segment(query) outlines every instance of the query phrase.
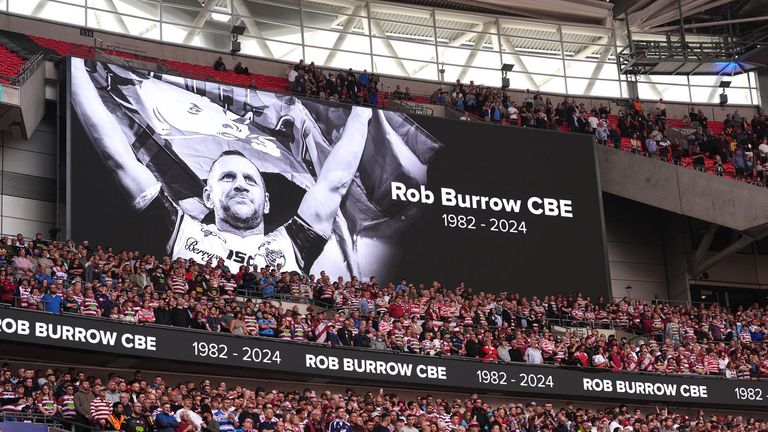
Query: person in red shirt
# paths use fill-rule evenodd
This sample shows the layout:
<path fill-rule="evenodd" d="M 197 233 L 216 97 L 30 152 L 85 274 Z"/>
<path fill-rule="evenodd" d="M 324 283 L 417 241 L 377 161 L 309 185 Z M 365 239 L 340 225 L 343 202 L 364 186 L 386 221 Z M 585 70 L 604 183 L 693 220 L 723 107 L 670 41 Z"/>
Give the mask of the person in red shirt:
<path fill-rule="evenodd" d="M 9 305 L 13 303 L 14 293 L 17 287 L 17 284 L 13 282 L 12 278 L 3 270 L 0 274 L 0 303 L 9 304 Z"/>
<path fill-rule="evenodd" d="M 585 352 L 585 348 L 582 344 L 577 347 L 577 350 L 573 355 L 574 360 L 578 363 L 578 365 L 582 367 L 586 367 L 589 366 L 589 359 L 586 353 Z"/>
<path fill-rule="evenodd" d="M 497 348 L 495 347 L 490 335 L 491 334 L 487 334 L 483 341 L 483 345 L 481 348 L 482 358 L 484 362 L 497 362 L 499 357 Z"/>

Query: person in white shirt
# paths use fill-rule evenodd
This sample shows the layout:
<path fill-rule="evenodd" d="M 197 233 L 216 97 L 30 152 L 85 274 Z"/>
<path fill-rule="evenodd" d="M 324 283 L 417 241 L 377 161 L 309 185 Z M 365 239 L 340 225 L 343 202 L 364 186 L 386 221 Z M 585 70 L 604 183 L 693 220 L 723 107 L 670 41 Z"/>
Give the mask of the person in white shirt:
<path fill-rule="evenodd" d="M 543 357 L 540 349 L 538 345 L 538 339 L 535 338 L 531 340 L 531 344 L 526 350 L 524 354 L 524 360 L 529 364 L 543 364 Z"/>
<path fill-rule="evenodd" d="M 514 125 L 518 125 L 519 115 L 519 111 L 517 107 L 516 106 L 515 102 L 512 102 L 508 108 L 508 112 L 510 119 Z"/>
<path fill-rule="evenodd" d="M 594 114 L 590 114 L 588 121 L 592 130 L 594 130 L 598 127 L 599 121 L 599 120 Z"/>
<path fill-rule="evenodd" d="M 760 156 L 764 156 L 768 155 L 768 138 L 763 138 L 761 143 L 759 144 L 758 149 Z"/>
<path fill-rule="evenodd" d="M 289 67 L 287 71 L 287 79 L 289 84 L 289 88 L 292 90 L 294 89 L 294 85 L 296 77 L 298 76 L 298 72 L 292 67 Z"/>

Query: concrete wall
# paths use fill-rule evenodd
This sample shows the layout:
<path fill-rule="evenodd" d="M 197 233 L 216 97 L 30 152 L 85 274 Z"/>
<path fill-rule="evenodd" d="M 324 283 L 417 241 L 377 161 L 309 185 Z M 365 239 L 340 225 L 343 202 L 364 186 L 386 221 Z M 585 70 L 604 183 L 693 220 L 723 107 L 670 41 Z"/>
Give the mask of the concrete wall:
<path fill-rule="evenodd" d="M 47 103 L 44 118 L 28 140 L 14 137 L 9 132 L 0 132 L 0 233 L 11 234 L 21 233 L 28 237 L 40 231 L 47 237 L 50 229 L 55 225 L 56 217 L 57 139 L 57 124 L 56 107 L 54 103 Z"/>
<path fill-rule="evenodd" d="M 603 191 L 657 207 L 671 212 L 685 215 L 742 231 L 768 223 L 768 194 L 766 190 L 748 184 L 725 179 L 709 174 L 676 166 L 671 164 L 602 146 L 597 146 L 598 164 Z"/>
<path fill-rule="evenodd" d="M 656 297 L 667 298 L 666 268 L 664 256 L 663 238 L 661 234 L 662 219 L 661 210 L 612 195 L 603 193 L 603 203 L 605 216 L 608 257 L 611 279 L 611 289 L 613 297 L 623 297 L 628 295 L 634 298 L 652 299 Z M 626 290 L 626 286 L 631 286 L 632 290 Z"/>

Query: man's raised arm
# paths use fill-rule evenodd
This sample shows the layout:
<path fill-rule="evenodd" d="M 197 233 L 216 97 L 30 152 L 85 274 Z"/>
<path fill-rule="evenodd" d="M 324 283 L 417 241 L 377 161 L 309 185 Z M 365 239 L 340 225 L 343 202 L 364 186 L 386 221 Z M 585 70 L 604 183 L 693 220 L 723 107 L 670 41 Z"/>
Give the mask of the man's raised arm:
<path fill-rule="evenodd" d="M 298 209 L 298 215 L 315 230 L 326 237 L 330 236 L 334 220 L 342 200 L 348 189 L 357 171 L 365 146 L 368 130 L 368 122 L 372 115 L 372 109 L 354 106 L 338 141 L 325 161 L 316 183 L 305 195 Z"/>
<path fill-rule="evenodd" d="M 157 186 L 158 182 L 150 171 L 141 163 L 137 160 L 128 141 L 115 117 L 109 112 L 103 103 L 86 70 L 84 61 L 77 59 L 72 59 L 71 80 L 71 90 L 73 107 L 81 120 L 84 129 L 89 136 L 95 147 L 122 187 L 129 200 L 138 211 L 148 204 L 146 193 Z"/>

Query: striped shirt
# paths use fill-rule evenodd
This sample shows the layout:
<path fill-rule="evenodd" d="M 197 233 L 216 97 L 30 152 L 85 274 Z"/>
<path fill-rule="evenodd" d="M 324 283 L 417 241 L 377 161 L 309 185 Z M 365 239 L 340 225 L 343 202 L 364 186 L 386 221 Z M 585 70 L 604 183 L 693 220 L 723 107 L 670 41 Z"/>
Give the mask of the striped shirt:
<path fill-rule="evenodd" d="M 112 404 L 108 401 L 104 399 L 98 398 L 94 398 L 90 406 L 90 415 L 94 422 L 98 422 L 102 420 L 106 420 L 111 414 L 112 408 Z"/>
<path fill-rule="evenodd" d="M 221 432 L 230 432 L 234 430 L 234 422 L 228 417 L 228 413 L 234 411 L 234 408 L 230 408 L 228 412 L 222 410 L 218 410 L 213 413 L 213 417 L 219 424 L 219 428 Z"/>
<path fill-rule="evenodd" d="M 350 430 L 350 426 L 348 422 L 344 421 L 345 420 L 336 419 L 329 424 L 328 428 L 328 432 L 347 432 Z"/>
<path fill-rule="evenodd" d="M 68 395 L 66 394 L 61 397 L 59 401 L 59 405 L 61 409 L 62 416 L 65 418 L 74 418 L 76 415 L 75 406 L 74 395 Z"/>

